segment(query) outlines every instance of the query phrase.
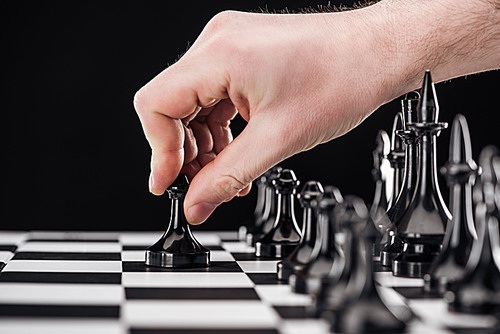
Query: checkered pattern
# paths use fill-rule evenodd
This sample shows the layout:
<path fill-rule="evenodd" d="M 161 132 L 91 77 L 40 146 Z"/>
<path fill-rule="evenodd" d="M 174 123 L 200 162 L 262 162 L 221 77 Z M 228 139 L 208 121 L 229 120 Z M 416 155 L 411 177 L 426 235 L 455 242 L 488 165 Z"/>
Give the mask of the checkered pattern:
<path fill-rule="evenodd" d="M 293 294 L 289 286 L 276 280 L 276 260 L 260 260 L 253 255 L 254 249 L 236 240 L 236 232 L 195 232 L 198 241 L 211 250 L 212 264 L 209 268 L 185 269 L 168 269 L 145 267 L 143 251 L 160 237 L 161 233 L 141 232 L 106 233 L 96 232 L 0 232 L 0 333 L 90 333 L 94 334 L 155 333 L 284 333 L 328 333 L 330 327 L 324 320 L 308 318 L 306 309 L 313 301 L 312 296 Z M 376 278 L 381 294 L 389 305 L 396 307 L 404 303 L 410 306 L 417 317 L 409 325 L 409 333 L 472 333 L 495 326 L 495 318 L 487 316 L 462 315 L 450 313 L 441 299 L 425 297 L 421 294 L 422 280 L 397 278 L 376 265 Z"/>

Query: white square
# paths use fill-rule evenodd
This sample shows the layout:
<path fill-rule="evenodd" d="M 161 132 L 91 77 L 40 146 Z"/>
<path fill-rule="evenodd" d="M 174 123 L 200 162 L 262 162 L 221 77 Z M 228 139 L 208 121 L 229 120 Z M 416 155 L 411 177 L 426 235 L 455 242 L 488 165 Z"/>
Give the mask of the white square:
<path fill-rule="evenodd" d="M 276 273 L 277 271 L 277 263 L 281 260 L 273 260 L 269 261 L 265 260 L 267 261 L 237 261 L 238 264 L 242 269 L 245 273 Z"/>
<path fill-rule="evenodd" d="M 160 231 L 154 232 L 143 232 L 137 231 L 135 232 L 124 232 L 120 234 L 119 238 L 121 245 L 134 246 L 148 246 L 152 245 L 160 239 L 165 232 Z"/>
<path fill-rule="evenodd" d="M 279 318 L 274 309 L 257 301 L 207 301 L 203 300 L 189 301 L 178 300 L 176 301 L 141 301 L 131 300 L 122 306 L 122 317 L 129 326 L 146 327 L 183 328 L 273 328 L 278 322 Z"/>
<path fill-rule="evenodd" d="M 1 231 L 0 234 L 0 244 L 3 245 L 17 245 L 26 240 L 28 236 L 28 232 L 7 231 Z"/>
<path fill-rule="evenodd" d="M 3 272 L 118 272 L 118 273 L 122 271 L 122 265 L 121 261 L 74 261 L 44 260 L 40 261 L 22 260 L 12 260 L 7 264 L 3 270 Z"/>
<path fill-rule="evenodd" d="M 221 245 L 221 240 L 219 236 L 213 232 L 207 231 L 194 231 L 193 233 L 195 237 L 202 245 L 207 246 L 217 246 Z"/>
<path fill-rule="evenodd" d="M 235 261 L 234 257 L 229 252 L 221 250 L 211 250 L 210 253 L 210 257 L 211 261 L 218 262 L 231 262 Z"/>
<path fill-rule="evenodd" d="M 133 272 L 124 272 L 122 275 L 122 284 L 126 287 L 177 287 L 181 288 L 210 287 L 253 287 L 254 285 L 245 273 L 228 273 L 206 272 Z"/>
<path fill-rule="evenodd" d="M 409 278 L 399 277 L 393 276 L 392 272 L 375 272 L 375 280 L 383 286 L 386 287 L 424 287 L 424 282 L 422 278 Z"/>
<path fill-rule="evenodd" d="M 22 245 L 16 250 L 19 252 L 75 252 L 80 253 L 78 252 L 115 253 L 119 253 L 122 249 L 121 245 L 117 242 L 48 242 L 43 242 L 29 242 Z"/>
<path fill-rule="evenodd" d="M 313 301 L 312 296 L 303 294 L 297 294 L 291 291 L 291 286 L 287 285 L 258 285 L 254 288 L 259 296 L 263 301 L 272 305 L 281 306 L 306 306 L 311 305 Z"/>
<path fill-rule="evenodd" d="M 121 257 L 122 261 L 137 262 L 137 261 L 144 262 L 145 260 L 145 251 L 143 250 L 134 251 L 136 250 L 132 251 L 122 251 L 121 253 Z"/>
<path fill-rule="evenodd" d="M 62 318 L 54 319 L 26 318 L 22 318 L 22 322 L 19 318 L 0 318 L 0 333 L 19 334 L 43 334 L 47 333 L 54 334 L 90 334 L 126 334 L 127 332 L 123 324 L 114 320 L 102 320 L 96 319 L 80 320 L 66 319 Z"/>
<path fill-rule="evenodd" d="M 0 262 L 6 263 L 10 261 L 14 255 L 14 253 L 7 251 L 0 251 Z"/>
<path fill-rule="evenodd" d="M 73 305 L 119 305 L 124 299 L 124 292 L 123 287 L 119 285 L 107 284 L 49 284 L 38 283 L 34 284 L 30 283 L 0 283 L 0 303 L 9 304 Z"/>
<path fill-rule="evenodd" d="M 247 245 L 246 243 L 242 242 L 222 242 L 222 247 L 226 250 L 233 253 L 255 253 L 255 248 Z"/>

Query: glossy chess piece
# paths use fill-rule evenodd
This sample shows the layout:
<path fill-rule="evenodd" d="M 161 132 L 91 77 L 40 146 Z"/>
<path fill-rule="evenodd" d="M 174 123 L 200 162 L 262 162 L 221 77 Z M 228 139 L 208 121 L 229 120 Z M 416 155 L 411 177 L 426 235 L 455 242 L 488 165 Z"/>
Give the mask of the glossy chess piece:
<path fill-rule="evenodd" d="M 421 92 L 421 97 L 417 107 L 416 122 L 407 124 L 408 128 L 416 132 L 419 137 L 419 163 L 416 187 L 410 204 L 400 222 L 396 234 L 404 243 L 403 251 L 393 260 L 392 272 L 394 276 L 411 277 L 422 277 L 428 272 L 433 261 L 440 251 L 446 228 L 446 223 L 451 219 L 451 215 L 442 198 L 437 178 L 436 155 L 436 139 L 440 132 L 447 127 L 447 123 L 438 123 L 439 108 L 434 86 L 431 78 L 430 71 L 426 71 Z"/>
<path fill-rule="evenodd" d="M 210 265 L 210 251 L 201 245 L 196 239 L 192 233 L 185 217 L 183 208 L 184 198 L 189 186 L 188 178 L 184 175 L 180 174 L 167 190 L 169 198 L 171 201 L 171 210 L 168 228 L 161 238 L 153 245 L 146 250 L 145 262 L 147 266 L 152 266 L 169 268 L 192 267 L 205 267 Z"/>
<path fill-rule="evenodd" d="M 338 235 L 339 229 L 338 224 L 333 213 L 335 206 L 343 201 L 342 195 L 337 187 L 329 185 L 325 187 L 324 192 L 321 197 L 311 202 L 312 208 L 317 211 L 319 232 L 313 249 L 313 253 L 311 259 L 303 269 L 290 276 L 289 283 L 293 292 L 304 294 L 316 294 L 322 286 L 323 282 L 331 277 L 336 277 L 341 273 L 343 266 L 343 252 L 340 244 L 336 239 L 340 239 Z"/>
<path fill-rule="evenodd" d="M 450 197 L 449 206 L 452 211 L 452 219 L 448 223 L 442 250 L 431 266 L 429 273 L 424 276 L 425 286 L 425 291 L 431 293 L 444 294 L 450 286 L 462 276 L 472 247 L 473 241 L 477 239 L 473 218 L 472 197 L 472 187 L 477 174 L 478 168 L 472 157 L 472 149 L 467 122 L 464 116 L 459 114 L 455 118 L 452 125 L 450 145 L 448 162 L 441 168 L 441 172 L 445 177 L 450 190 Z"/>
<path fill-rule="evenodd" d="M 295 248 L 299 244 L 301 237 L 301 233 L 296 220 L 295 215 L 294 202 L 296 194 L 296 190 L 300 183 L 292 170 L 284 168 L 277 179 L 273 180 L 275 191 L 278 196 L 277 209 L 277 216 L 274 224 L 271 230 L 258 241 L 255 243 L 255 253 L 257 257 L 284 258 L 288 256 Z"/>
<path fill-rule="evenodd" d="M 264 207 L 261 216 L 256 219 L 255 224 L 252 229 L 247 232 L 246 239 L 248 246 L 254 246 L 256 241 L 263 237 L 266 233 L 270 231 L 276 219 L 277 211 L 277 204 L 278 196 L 275 191 L 273 180 L 278 178 L 282 170 L 281 166 L 274 166 L 263 174 L 260 179 L 264 188 Z"/>
<path fill-rule="evenodd" d="M 374 227 L 384 229 L 387 218 L 386 212 L 389 206 L 389 199 L 392 195 L 388 193 L 388 184 L 390 184 L 389 177 L 392 179 L 390 164 L 387 158 L 390 152 L 391 143 L 388 134 L 383 130 L 379 130 L 376 139 L 376 146 L 372 153 L 373 155 L 373 165 L 372 174 L 375 184 L 375 188 L 374 197 L 370 209 L 370 215 L 374 224 Z M 377 257 L 380 253 L 380 247 L 381 237 L 373 243 L 373 254 Z M 382 235 L 382 231 L 378 234 Z"/>
<path fill-rule="evenodd" d="M 391 146 L 390 151 L 387 158 L 393 170 L 392 190 L 389 205 L 389 209 L 393 207 L 400 192 L 403 181 L 404 176 L 405 156 L 405 144 L 403 140 L 396 132 L 404 130 L 403 120 L 403 116 L 402 112 L 398 112 L 394 118 L 393 125 L 391 133 Z"/>
<path fill-rule="evenodd" d="M 499 150 L 493 146 L 487 146 L 480 153 L 479 161 L 482 173 L 474 189 L 474 200 L 476 205 L 475 218 L 478 238 L 473 244 L 469 259 L 466 265 L 465 274 L 444 294 L 450 311 L 483 314 L 500 314 L 500 237 L 499 220 L 500 194 L 499 190 L 500 164 Z"/>
<path fill-rule="evenodd" d="M 255 233 L 260 227 L 262 224 L 263 216 L 265 208 L 266 200 L 266 179 L 265 175 L 262 175 L 254 181 L 254 186 L 257 190 L 257 197 L 255 206 L 253 214 L 249 224 L 249 226 L 243 225 L 239 227 L 238 234 L 238 239 L 241 241 L 247 241 L 247 235 Z"/>
<path fill-rule="evenodd" d="M 411 312 L 407 309 L 398 312 L 398 316 L 386 306 L 385 302 L 381 299 L 375 284 L 373 274 L 371 248 L 372 230 L 367 226 L 370 224 L 368 208 L 360 198 L 353 196 L 347 196 L 343 202 L 335 208 L 335 214 L 340 223 L 346 229 L 347 239 L 345 253 L 345 281 L 337 281 L 337 289 L 330 290 L 325 302 L 320 307 L 321 315 L 330 321 L 333 332 L 344 333 L 391 333 L 404 331 L 406 327 L 405 321 L 410 318 Z"/>
<path fill-rule="evenodd" d="M 290 276 L 291 275 L 303 269 L 311 259 L 314 247 L 319 237 L 316 211 L 312 208 L 311 203 L 323 194 L 324 190 L 320 182 L 316 181 L 308 181 L 304 186 L 298 197 L 300 203 L 303 209 L 302 239 L 300 241 L 299 245 L 293 250 L 291 254 L 277 264 L 277 277 L 279 280 L 288 281 Z"/>

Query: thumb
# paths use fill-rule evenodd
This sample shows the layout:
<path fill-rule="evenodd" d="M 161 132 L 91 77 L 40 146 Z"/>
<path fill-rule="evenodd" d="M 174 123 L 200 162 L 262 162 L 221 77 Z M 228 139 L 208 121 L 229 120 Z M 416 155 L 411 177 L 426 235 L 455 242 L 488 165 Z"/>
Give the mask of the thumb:
<path fill-rule="evenodd" d="M 285 158 L 286 146 L 280 134 L 279 127 L 273 127 L 271 122 L 265 114 L 258 114 L 253 117 L 239 136 L 221 151 L 215 159 L 200 170 L 193 179 L 185 198 L 184 209 L 188 221 L 192 224 L 200 224 L 208 218 L 218 205 L 231 199 L 244 189 L 255 179 L 271 167 Z"/>

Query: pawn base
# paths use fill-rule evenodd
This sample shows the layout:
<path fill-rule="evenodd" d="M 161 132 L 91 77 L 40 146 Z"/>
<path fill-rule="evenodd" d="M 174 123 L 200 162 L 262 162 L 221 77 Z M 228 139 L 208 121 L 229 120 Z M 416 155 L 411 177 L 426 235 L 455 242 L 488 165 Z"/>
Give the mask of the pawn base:
<path fill-rule="evenodd" d="M 263 243 L 259 241 L 255 245 L 256 251 L 255 253 L 257 257 L 278 258 L 284 258 L 291 254 L 296 247 L 297 247 L 298 243 Z"/>
<path fill-rule="evenodd" d="M 430 262 L 416 262 L 405 260 L 399 260 L 395 259 L 392 266 L 394 276 L 404 277 L 411 278 L 423 278 L 428 272 L 432 263 Z"/>
<path fill-rule="evenodd" d="M 277 276 L 278 280 L 285 281 L 289 281 L 290 276 L 296 273 L 301 270 L 305 267 L 305 265 L 285 263 L 279 262 L 277 265 Z"/>
<path fill-rule="evenodd" d="M 196 267 L 208 267 L 210 264 L 210 250 L 194 253 L 170 253 L 163 251 L 153 251 L 148 249 L 146 252 L 146 265 L 150 266 L 168 268 Z"/>

